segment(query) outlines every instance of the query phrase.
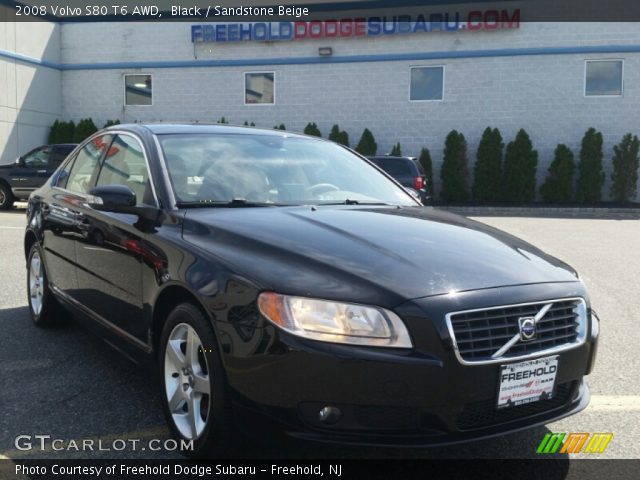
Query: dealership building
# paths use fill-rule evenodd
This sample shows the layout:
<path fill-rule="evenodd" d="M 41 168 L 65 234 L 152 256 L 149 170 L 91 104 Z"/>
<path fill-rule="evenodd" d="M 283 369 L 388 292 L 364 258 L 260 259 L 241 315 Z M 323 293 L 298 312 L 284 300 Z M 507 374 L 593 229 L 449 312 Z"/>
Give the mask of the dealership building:
<path fill-rule="evenodd" d="M 539 154 L 538 177 L 543 180 L 557 143 L 566 143 L 577 157 L 584 132 L 591 126 L 603 133 L 605 169 L 608 173 L 604 193 L 609 194 L 612 148 L 628 132 L 640 135 L 640 25 L 636 23 L 567 23 L 527 22 L 524 14 L 513 10 L 459 15 L 441 6 L 442 14 L 397 19 L 392 13 L 383 18 L 351 17 L 337 21 L 307 22 L 302 18 L 288 22 L 251 21 L 241 23 L 193 21 L 175 22 L 70 22 L 48 18 L 47 22 L 0 22 L 0 163 L 7 163 L 33 147 L 45 143 L 50 125 L 57 119 L 77 121 L 90 116 L 99 128 L 110 119 L 125 122 L 216 122 L 223 117 L 232 124 L 252 123 L 266 129 L 283 123 L 289 131 L 302 131 L 307 123 L 315 121 L 325 138 L 334 124 L 347 131 L 354 147 L 365 127 L 372 131 L 378 144 L 378 153 L 386 153 L 399 141 L 404 155 L 418 155 L 422 146 L 431 149 L 437 186 L 445 136 L 454 128 L 466 135 L 471 162 L 483 130 L 488 126 L 499 128 L 507 144 L 521 127 L 529 133 Z"/>

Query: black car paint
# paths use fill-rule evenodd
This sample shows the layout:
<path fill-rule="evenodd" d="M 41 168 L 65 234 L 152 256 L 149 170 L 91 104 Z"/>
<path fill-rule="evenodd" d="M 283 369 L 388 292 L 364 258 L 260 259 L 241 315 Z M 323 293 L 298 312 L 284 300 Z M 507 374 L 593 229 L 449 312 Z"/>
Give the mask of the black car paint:
<path fill-rule="evenodd" d="M 91 208 L 88 197 L 47 185 L 30 195 L 25 253 L 33 240 L 40 242 L 45 252 L 45 266 L 55 295 L 106 341 L 133 360 L 153 366 L 157 359 L 157 342 L 166 305 L 189 298 L 211 317 L 222 358 L 236 408 L 276 422 L 292 435 L 327 441 L 396 444 L 439 444 L 503 433 L 571 414 L 586 407 L 589 392 L 580 379 L 591 369 L 597 339 L 589 334 L 586 343 L 561 354 L 557 382 L 572 383 L 571 401 L 552 411 L 468 432 L 456 428 L 456 417 L 467 403 L 495 398 L 500 365 L 463 366 L 457 361 L 444 318 L 446 312 L 560 298 L 588 297 L 574 270 L 525 242 L 485 225 L 427 207 L 316 206 L 243 208 L 181 209 L 174 208 L 154 135 L 182 131 L 236 132 L 241 135 L 246 129 L 227 127 L 116 126 L 108 131 L 133 134 L 144 144 L 159 205 L 156 216 L 101 212 Z M 255 299 L 262 290 L 375 305 L 394 310 L 406 323 L 415 346 L 410 350 L 346 346 L 302 339 L 276 328 L 259 313 Z M 308 410 L 324 404 L 342 404 L 346 410 L 363 407 L 419 410 L 426 423 L 421 428 L 407 430 L 372 428 L 359 424 L 353 415 L 333 427 L 317 425 Z"/>

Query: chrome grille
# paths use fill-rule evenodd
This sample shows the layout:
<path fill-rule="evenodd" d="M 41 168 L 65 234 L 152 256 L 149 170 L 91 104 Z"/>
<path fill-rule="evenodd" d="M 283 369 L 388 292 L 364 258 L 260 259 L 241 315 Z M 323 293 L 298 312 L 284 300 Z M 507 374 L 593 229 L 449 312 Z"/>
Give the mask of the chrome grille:
<path fill-rule="evenodd" d="M 583 342 L 586 330 L 586 307 L 583 299 L 571 299 L 553 300 L 528 304 L 505 306 L 451 313 L 447 315 L 447 321 L 450 332 L 456 346 L 459 359 L 464 363 L 484 363 L 523 358 L 533 355 L 565 349 Z M 531 341 L 518 340 L 499 356 L 495 355 L 503 346 L 520 334 L 519 319 L 526 317 L 535 317 L 547 304 L 552 304 L 536 325 L 536 335 Z"/>

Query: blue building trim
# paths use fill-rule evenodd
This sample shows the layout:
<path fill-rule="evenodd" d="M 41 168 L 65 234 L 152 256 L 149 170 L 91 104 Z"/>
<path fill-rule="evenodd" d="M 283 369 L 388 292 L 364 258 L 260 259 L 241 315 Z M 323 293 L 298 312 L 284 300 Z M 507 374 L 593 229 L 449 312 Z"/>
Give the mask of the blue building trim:
<path fill-rule="evenodd" d="M 542 47 L 503 49 L 403 53 L 335 56 L 329 57 L 291 57 L 218 60 L 197 60 L 85 63 L 64 64 L 52 62 L 0 49 L 0 56 L 27 64 L 45 67 L 63 71 L 98 70 L 108 70 L 186 68 L 291 65 L 308 65 L 350 63 L 406 61 L 421 61 L 451 59 L 484 58 L 573 54 L 607 54 L 640 53 L 640 45 L 610 45 L 602 46 Z"/>

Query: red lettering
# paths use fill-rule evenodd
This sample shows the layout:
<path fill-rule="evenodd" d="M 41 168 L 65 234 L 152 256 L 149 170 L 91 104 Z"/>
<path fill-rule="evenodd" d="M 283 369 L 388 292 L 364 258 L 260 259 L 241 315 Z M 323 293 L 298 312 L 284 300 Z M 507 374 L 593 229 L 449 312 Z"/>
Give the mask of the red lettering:
<path fill-rule="evenodd" d="M 306 37 L 307 33 L 308 27 L 306 22 L 295 22 L 294 27 L 294 38 L 298 39 L 302 39 Z"/>
<path fill-rule="evenodd" d="M 482 12 L 478 11 L 471 11 L 468 15 L 467 22 L 467 26 L 468 30 L 478 30 L 482 28 Z"/>

